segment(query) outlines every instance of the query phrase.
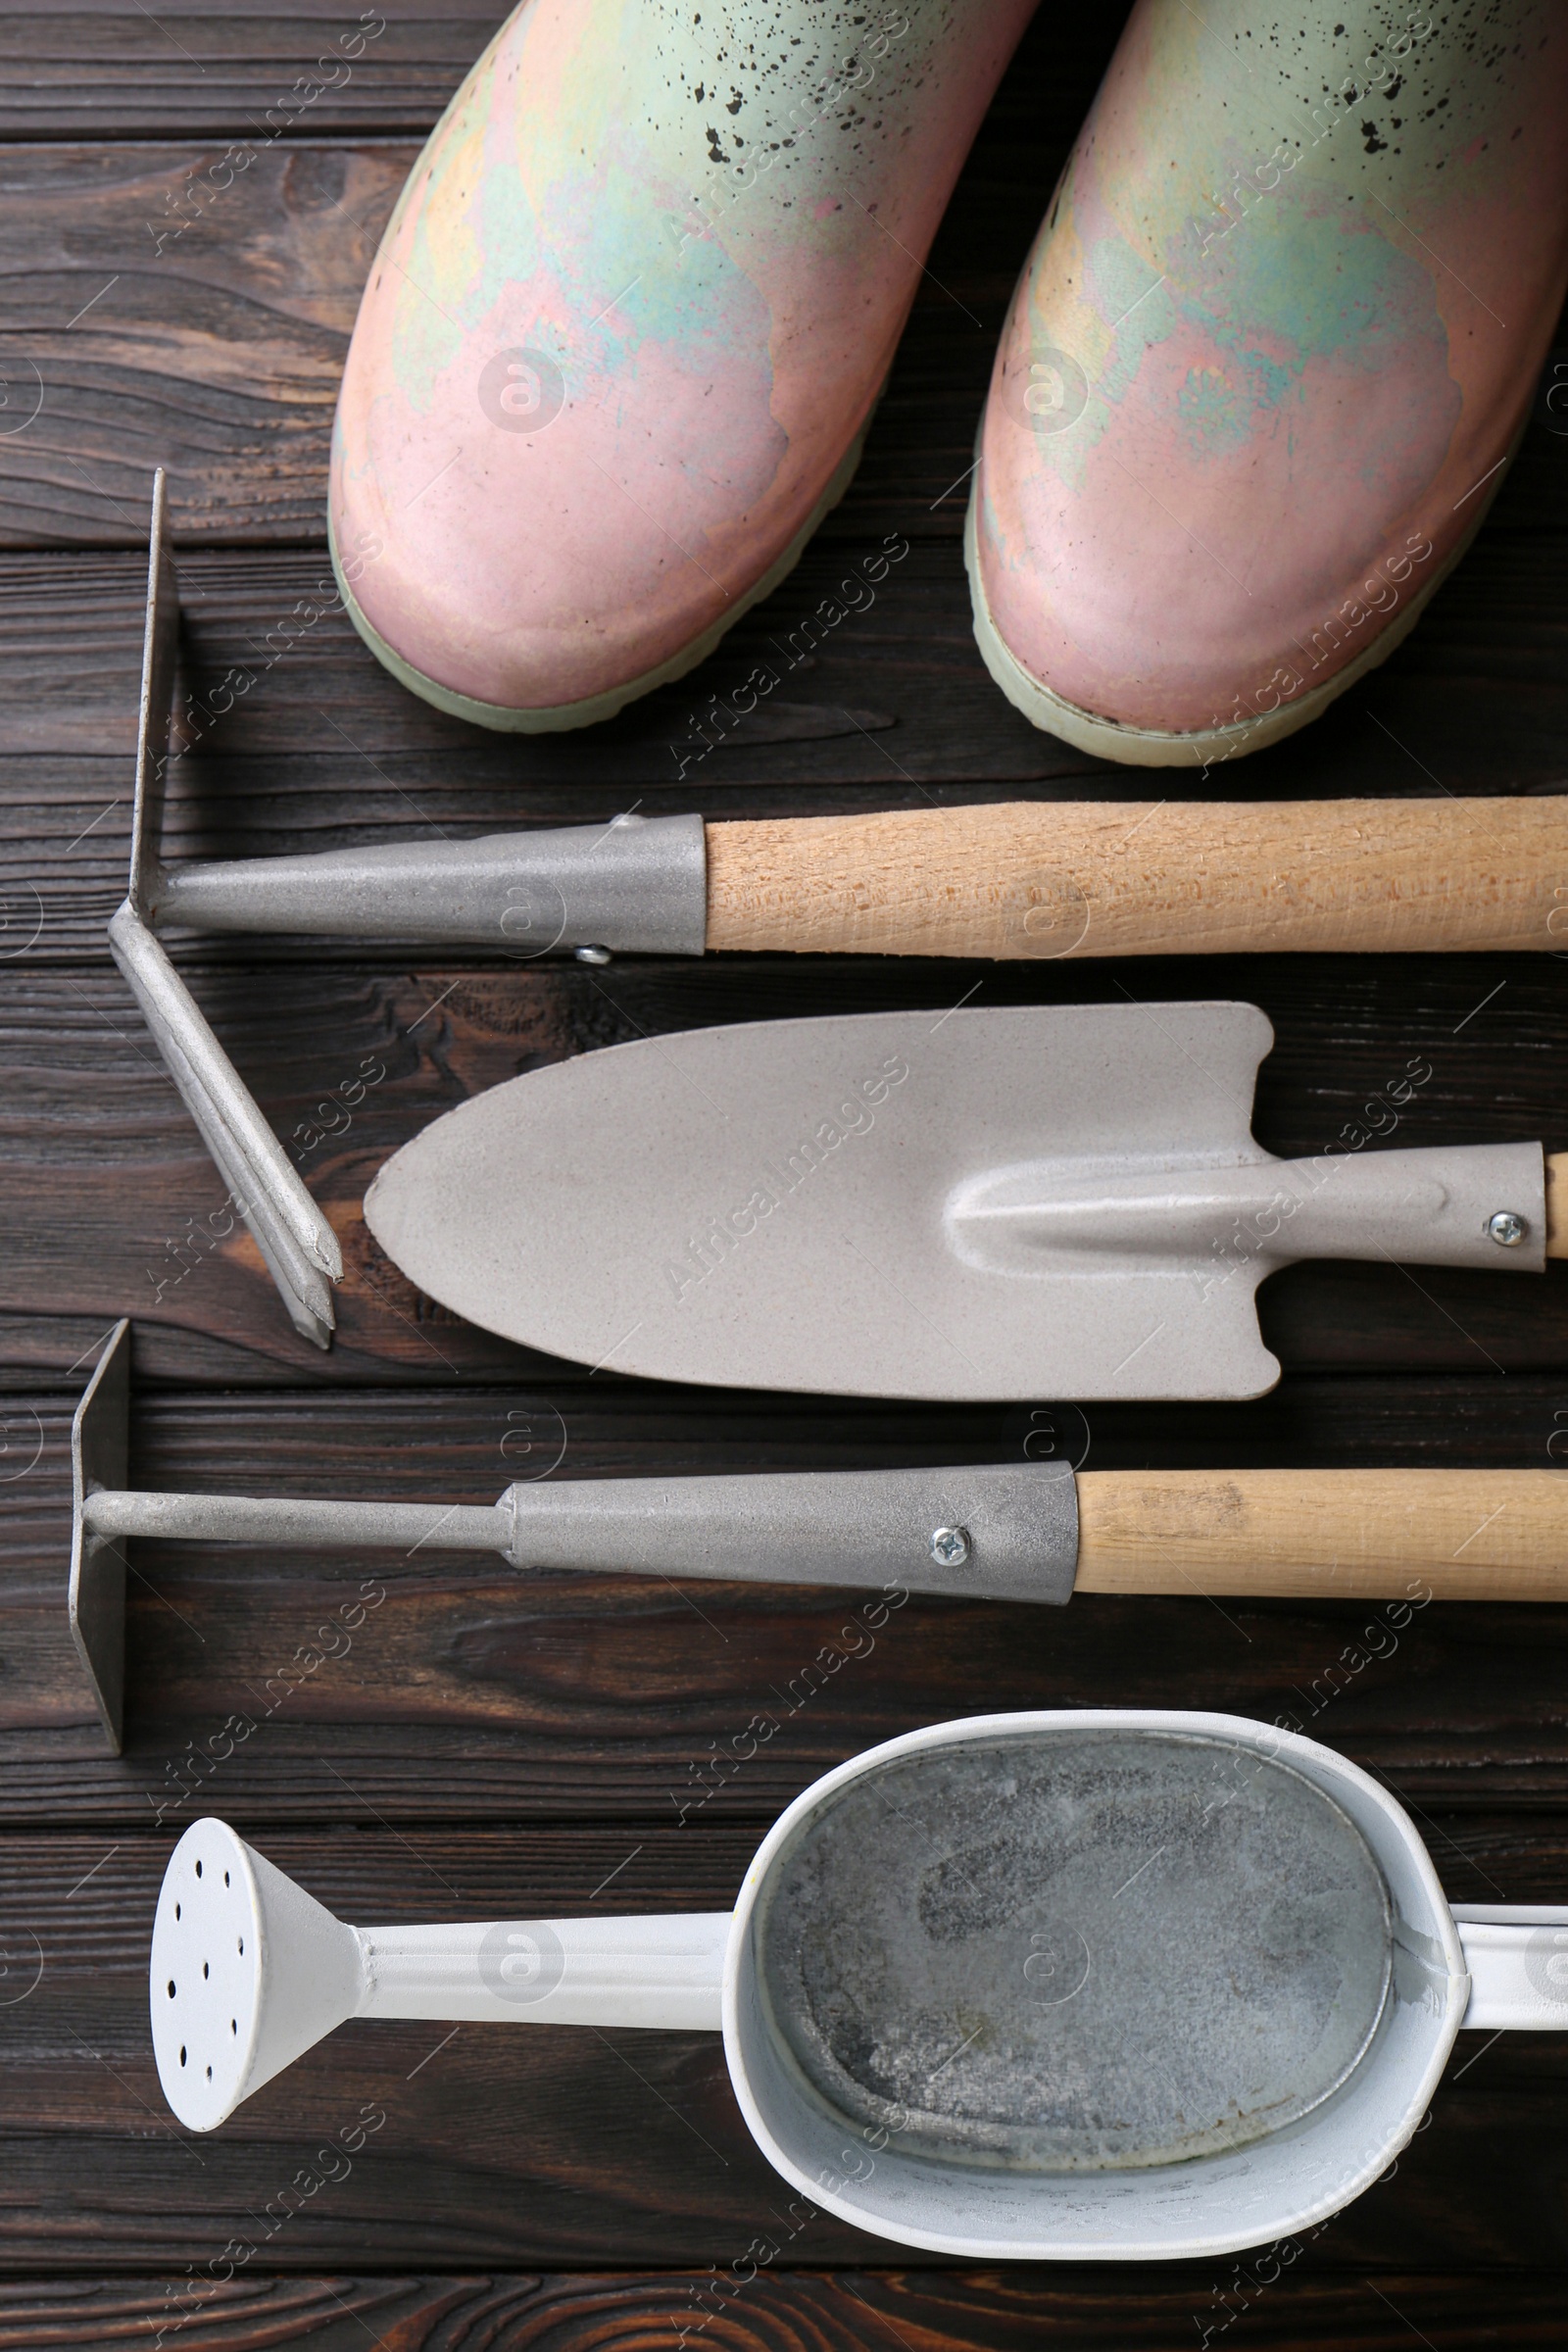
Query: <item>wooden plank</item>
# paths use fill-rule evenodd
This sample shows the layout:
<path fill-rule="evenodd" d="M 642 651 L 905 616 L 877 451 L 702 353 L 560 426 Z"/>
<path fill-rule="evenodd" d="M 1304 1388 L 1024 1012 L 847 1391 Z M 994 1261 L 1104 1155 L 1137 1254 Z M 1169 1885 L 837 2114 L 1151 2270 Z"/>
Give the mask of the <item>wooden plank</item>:
<path fill-rule="evenodd" d="M 271 146 L 185 237 L 158 252 L 166 202 L 182 188 L 195 157 L 184 146 L 12 148 L 0 222 L 10 259 L 11 341 L 7 397 L 19 405 L 30 380 L 38 413 L 6 435 L 0 466 L 0 543 L 56 545 L 79 540 L 131 546 L 145 537 L 152 467 L 171 465 L 174 525 L 179 531 L 291 537 L 319 535 L 326 441 L 346 339 L 379 232 L 414 157 L 408 145 L 328 146 Z"/>
<path fill-rule="evenodd" d="M 195 2140 L 172 2124 L 158 2088 L 146 2024 L 146 1935 L 169 1840 L 133 1833 L 122 1839 L 58 1836 L 0 1838 L 0 1883 L 15 1987 L 8 2010 L 0 2109 L 17 2193 L 0 2200 L 0 2257 L 10 2269 L 70 2261 L 75 2270 L 206 2271 L 231 2240 L 255 2248 L 239 2272 L 515 2266 L 540 2262 L 738 2266 L 755 2234 L 772 2232 L 780 2266 L 886 2262 L 892 2249 L 792 2198 L 748 2139 L 715 2034 L 361 2022 L 343 2028 L 257 2094 L 220 2133 Z M 1465 2259 L 1504 2269 L 1561 2268 L 1568 2256 L 1560 2115 L 1568 2081 L 1568 2036 L 1462 2036 L 1425 2129 L 1387 2179 L 1301 2246 L 1302 2272 L 1428 2267 L 1453 2258 L 1452 2182 L 1463 2180 Z M 612 1825 L 587 1833 L 479 1831 L 411 1840 L 365 1818 L 318 1835 L 258 1827 L 255 1842 L 343 1917 L 561 1916 L 591 1901 L 612 1911 L 726 1908 L 748 1854 L 736 1835 Z M 1231 2265 L 1202 2262 L 1111 2274 L 1117 2292 L 1194 2292 L 1203 2319 Z M 1516 1834 L 1510 1889 L 1568 1891 L 1563 1815 L 1521 1869 Z M 1003 2267 L 992 2276 L 1027 2318 L 1030 2296 L 1056 2278 L 1081 2293 L 1095 2276 Z"/>
<path fill-rule="evenodd" d="M 0 11 L 0 139 L 50 137 L 225 136 L 254 143 L 346 132 L 420 134 L 432 124 L 507 12 L 478 0 L 381 0 L 371 9 L 350 0 L 325 8 L 293 0 L 264 11 L 254 0 L 162 0 L 154 13 L 115 0 L 73 0 L 59 8 L 3 0 Z"/>
<path fill-rule="evenodd" d="M 448 2352 L 481 2342 L 513 2352 L 623 2352 L 628 2342 L 722 2345 L 731 2352 L 1033 2352 L 1038 2345 L 1079 2352 L 1187 2352 L 1245 2321 L 1247 2352 L 1403 2352 L 1415 2332 L 1437 2352 L 1559 2344 L 1562 2285 L 1556 2273 L 1377 2271 L 1375 2279 L 1279 2267 L 1279 2259 L 1212 2264 L 1210 2277 L 1006 2265 L 985 2272 L 864 2269 L 750 2276 L 744 2253 L 713 2273 L 620 2270 L 571 2274 L 258 2276 L 252 2271 L 230 2283 L 84 2275 L 0 2283 L 0 2352 L 145 2344 L 159 2329 L 183 2352 L 248 2352 L 308 2341 L 318 2352 L 362 2352 L 368 2333 L 399 2352 Z"/>
<path fill-rule="evenodd" d="M 1379 1772 L 1413 1807 L 1454 1899 L 1568 1898 L 1567 1610 L 1427 1606 L 1395 1631 L 1375 1608 L 1083 1599 L 1061 1613 L 909 1601 L 872 1629 L 858 1594 L 516 1576 L 473 1561 L 278 1558 L 215 1545 L 136 1551 L 128 1756 L 103 1754 L 64 1628 L 65 1442 L 73 1397 L 109 1318 L 138 1308 L 133 1474 L 145 1483 L 484 1497 L 565 1441 L 561 1474 L 1015 1457 L 1046 1443 L 1094 1463 L 1553 1461 L 1568 1441 L 1564 1287 L 1343 1267 L 1298 1269 L 1264 1294 L 1265 1329 L 1292 1372 L 1276 1397 L 1239 1409 L 914 1408 L 610 1385 L 490 1341 L 429 1308 L 368 1250 L 356 1204 L 385 1152 L 450 1103 L 538 1059 L 710 1020 L 937 1002 L 1063 1002 L 1114 993 L 1114 972 L 741 963 L 563 971 L 260 943 L 175 943 L 193 987 L 351 1242 L 342 1343 L 328 1359 L 293 1343 L 252 1253 L 213 1226 L 223 1198 L 105 961 L 102 928 L 122 889 L 148 475 L 172 463 L 191 741 L 173 779 L 172 852 L 236 855 L 678 808 L 764 814 L 997 797 L 1122 797 L 1128 777 L 1030 730 L 991 688 L 974 651 L 956 541 L 973 431 L 1009 285 L 1117 27 L 1117 12 L 1041 15 L 955 197 L 856 488 L 797 573 L 694 678 L 583 738 L 521 744 L 450 723 L 391 685 L 318 588 L 326 439 L 343 349 L 373 242 L 424 132 L 489 28 L 481 0 L 389 0 L 349 79 L 293 109 L 280 101 L 347 23 L 297 0 L 78 0 L 62 12 L 0 0 L 0 135 L 13 139 L 0 210 L 12 270 L 0 508 L 0 1213 L 10 1245 L 0 1282 L 0 1998 L 9 2190 L 0 2195 L 0 2271 L 71 2271 L 0 2284 L 0 2346 L 115 2342 L 593 2345 L 676 2334 L 745 2345 L 1183 2345 L 1231 2332 L 1270 2345 L 1553 2342 L 1561 2335 L 1563 2043 L 1466 2036 L 1411 2155 L 1269 2286 L 1243 2266 L 955 2274 L 813 2218 L 731 2303 L 714 2290 L 788 2201 L 745 2137 L 711 2038 L 352 2028 L 200 2147 L 170 2131 L 150 2069 L 142 1976 L 153 1888 L 171 1838 L 202 1809 L 221 1809 L 351 1916 L 723 1906 L 774 1810 L 840 1756 L 915 1723 L 1010 1704 L 1196 1703 L 1294 1721 Z M 1561 789 L 1565 733 L 1564 444 L 1538 420 L 1479 545 L 1405 649 L 1313 730 L 1201 787 L 1236 795 Z M 1561 1134 L 1562 969 L 1527 960 L 1193 961 L 1135 973 L 1137 993 L 1254 995 L 1281 1032 L 1260 1092 L 1259 1133 L 1274 1150 L 1317 1150 L 1416 1056 L 1431 1064 L 1397 1141 Z M 779 651 L 848 567 L 891 533 L 909 545 L 875 605 L 799 663 Z M 281 2192 L 373 2100 L 385 2116 L 346 2175 L 298 2204 Z M 346 1127 L 306 1149 L 309 1120 L 370 1054 L 387 1066 Z M 784 664 L 763 720 L 732 725 L 729 699 L 759 660 Z M 257 2249 L 223 2288 L 209 2266 L 238 2235 Z M 242 139 L 255 156 L 225 191 L 223 151 Z M 46 1966 L 18 1999 L 30 1935 Z"/>
<path fill-rule="evenodd" d="M 107 1756 L 66 1629 L 63 1593 L 69 1537 L 68 1400 L 41 1394 L 6 1399 L 6 1548 L 0 1594 L 0 1826 L 95 1821 L 111 1835 L 184 1824 L 217 1804 L 244 1820 L 545 1820 L 763 1824 L 816 1774 L 861 1747 L 925 1722 L 1015 1706 L 1182 1703 L 1286 1720 L 1343 1746 L 1418 1806 L 1568 1805 L 1568 1728 L 1562 1704 L 1568 1607 L 1422 1603 L 1405 1624 L 1387 1604 L 1077 1597 L 1064 1610 L 915 1598 L 893 1604 L 851 1591 L 516 1572 L 423 1545 L 416 1555 L 271 1553 L 241 1545 L 137 1544 L 128 1614 L 127 1753 Z M 152 1488 L 487 1501 L 514 1477 L 640 1475 L 1039 1457 L 1045 1446 L 1102 1468 L 1268 1463 L 1546 1465 L 1566 1427 L 1563 1379 L 1514 1375 L 1503 1381 L 1296 1379 L 1263 1404 L 1223 1408 L 928 1408 L 581 1384 L 268 1396 L 143 1390 L 132 1416 L 131 1479 Z"/>

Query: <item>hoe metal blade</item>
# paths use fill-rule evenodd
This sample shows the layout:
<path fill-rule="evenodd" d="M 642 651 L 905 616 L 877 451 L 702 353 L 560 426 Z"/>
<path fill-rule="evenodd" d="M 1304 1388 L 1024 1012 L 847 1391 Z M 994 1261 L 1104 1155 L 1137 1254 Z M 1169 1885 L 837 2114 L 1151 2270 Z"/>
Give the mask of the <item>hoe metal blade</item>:
<path fill-rule="evenodd" d="M 1246 1004 L 1184 1004 L 881 1014 L 707 1030 L 628 1044 L 526 1075 L 451 1111 L 394 1156 L 368 1195 L 365 1216 L 384 1249 L 423 1291 L 489 1330 L 587 1364 L 684 1382 L 930 1398 L 1247 1396 L 1268 1389 L 1280 1370 L 1258 1335 L 1253 1295 L 1262 1276 L 1291 1258 L 1312 1253 L 1541 1266 L 1544 1232 L 1544 1162 L 1539 1146 L 1375 1152 L 1287 1164 L 1259 1150 L 1249 1129 L 1255 1071 L 1273 1037 L 1265 1015 Z M 1517 1247 L 1501 1248 L 1485 1220 L 1506 1210 L 1525 1228 Z"/>
<path fill-rule="evenodd" d="M 112 1748 L 122 1746 L 127 1539 L 232 1544 L 317 1550 L 385 1546 L 498 1555 L 515 1570 L 541 1569 L 802 1585 L 835 1584 L 1060 1605 L 1071 1596 L 1078 1553 L 1077 1487 L 1067 1464 L 1045 1461 L 845 1471 L 756 1471 L 738 1475 L 534 1481 L 509 1487 L 493 1505 L 154 1491 L 126 1487 L 131 1325 L 122 1319 L 109 1336 L 74 1417 L 72 1444 L 74 1500 L 69 1603 L 71 1631 Z"/>
<path fill-rule="evenodd" d="M 122 1739 L 126 1562 L 123 1540 L 118 1535 L 89 1527 L 86 1501 L 97 1491 L 122 1489 L 126 1484 L 130 1360 L 130 1326 L 122 1319 L 110 1335 L 77 1408 L 72 1434 L 73 1538 L 68 1592 L 69 1619 L 74 1642 L 87 1677 L 111 1749 L 121 1753 Z"/>

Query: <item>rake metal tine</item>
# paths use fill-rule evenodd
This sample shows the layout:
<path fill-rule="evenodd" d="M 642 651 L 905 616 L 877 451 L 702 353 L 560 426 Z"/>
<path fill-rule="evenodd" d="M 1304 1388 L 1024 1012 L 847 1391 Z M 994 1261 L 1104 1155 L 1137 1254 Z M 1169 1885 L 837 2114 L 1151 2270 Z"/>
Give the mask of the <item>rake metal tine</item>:
<path fill-rule="evenodd" d="M 110 925 L 110 942 L 117 963 L 135 995 L 172 1078 L 194 1120 L 302 1335 L 324 1349 L 336 1325 L 329 1282 L 342 1276 L 342 1256 L 338 1242 L 164 951 L 126 902 Z"/>
<path fill-rule="evenodd" d="M 154 475 L 129 875 L 127 897 L 136 913 L 150 920 L 159 873 L 159 856 L 178 638 L 179 612 L 177 585 L 166 538 L 166 473 L 161 466 Z"/>
<path fill-rule="evenodd" d="M 705 942 L 706 861 L 704 826 L 698 816 L 647 820 L 634 815 L 560 831 L 297 857 L 163 866 L 160 848 L 179 622 L 177 585 L 166 538 L 166 483 L 162 468 L 155 474 L 128 894 L 110 926 L 111 951 L 139 1003 L 163 1058 L 270 1270 L 297 1331 L 324 1349 L 335 1326 L 330 1288 L 344 1271 L 337 1240 L 153 933 L 161 920 L 211 931 L 299 930 L 318 935 L 496 943 L 526 956 L 565 944 L 602 958 L 601 936 L 645 951 L 702 954 Z"/>
<path fill-rule="evenodd" d="M 177 584 L 166 535 L 167 484 L 161 467 L 154 478 L 131 842 L 127 898 L 108 928 L 111 949 L 143 1012 L 161 1055 L 272 1277 L 296 1329 L 316 1346 L 329 1348 L 335 1318 L 327 1278 L 340 1278 L 343 1263 L 335 1238 L 151 929 L 162 880 L 160 845 L 179 627 Z"/>

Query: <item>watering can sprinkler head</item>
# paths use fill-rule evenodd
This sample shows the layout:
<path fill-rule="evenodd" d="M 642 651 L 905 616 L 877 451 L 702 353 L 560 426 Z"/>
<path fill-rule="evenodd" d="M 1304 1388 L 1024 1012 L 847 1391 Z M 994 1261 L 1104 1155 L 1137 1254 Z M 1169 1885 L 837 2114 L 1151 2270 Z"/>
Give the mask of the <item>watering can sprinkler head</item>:
<path fill-rule="evenodd" d="M 365 1991 L 363 1955 L 357 1935 L 221 1822 L 208 1818 L 195 1823 L 178 1843 L 166 1872 L 153 1933 L 150 2000 L 153 2042 L 161 2083 L 171 2108 L 188 2129 L 207 2132 L 221 2124 L 244 2100 L 357 2011 Z"/>

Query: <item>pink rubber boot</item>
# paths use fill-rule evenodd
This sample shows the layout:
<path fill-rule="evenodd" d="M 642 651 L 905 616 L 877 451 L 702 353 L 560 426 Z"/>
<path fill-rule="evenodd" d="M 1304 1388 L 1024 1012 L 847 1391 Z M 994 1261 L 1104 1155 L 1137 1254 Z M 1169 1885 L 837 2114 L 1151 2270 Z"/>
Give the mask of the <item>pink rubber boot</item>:
<path fill-rule="evenodd" d="M 1017 288 L 992 380 L 965 540 L 977 637 L 992 675 L 1034 723 L 1090 752 L 1140 764 L 1205 762 L 1253 750 L 1302 725 L 1397 645 L 1478 527 L 1522 431 L 1568 275 L 1568 7 L 1563 0 L 1427 0 L 1423 8 L 1311 0 L 1288 15 L 1254 0 L 1139 0 Z"/>
<path fill-rule="evenodd" d="M 406 684 L 441 708 L 493 726 L 541 732 L 589 724 L 691 667 L 794 565 L 816 523 L 847 487 L 947 197 L 1034 0 L 524 0 L 474 69 L 426 146 L 388 227 L 359 314 L 339 402 L 331 466 L 330 526 L 340 585 L 366 642 Z"/>

